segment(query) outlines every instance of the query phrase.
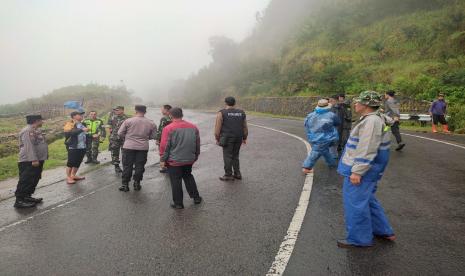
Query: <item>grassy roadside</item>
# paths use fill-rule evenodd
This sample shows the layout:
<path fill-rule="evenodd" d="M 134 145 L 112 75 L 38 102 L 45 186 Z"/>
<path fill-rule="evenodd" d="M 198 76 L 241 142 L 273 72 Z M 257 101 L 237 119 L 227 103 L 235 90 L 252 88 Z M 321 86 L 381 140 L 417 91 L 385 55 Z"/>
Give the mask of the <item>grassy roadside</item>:
<path fill-rule="evenodd" d="M 64 143 L 64 138 L 55 141 L 49 144 L 49 159 L 45 162 L 44 169 L 45 170 L 51 169 L 67 165 L 66 164 L 67 158 L 67 152 Z M 17 154 L 13 154 L 6 157 L 0 158 L 0 181 L 13 177 L 16 177 L 18 174 L 17 159 Z M 109 142 L 108 138 L 109 136 L 109 132 L 107 128 L 107 138 L 100 145 L 99 150 L 103 151 L 108 149 Z M 108 112 L 100 118 L 106 123 L 108 119 Z M 130 116 L 134 116 L 134 111 L 128 110 L 127 114 Z M 10 124 L 11 129 L 16 125 Z M 13 146 L 17 147 L 17 143 Z M 44 127 L 48 127 L 45 124 Z"/>
<path fill-rule="evenodd" d="M 51 169 L 66 165 L 67 158 L 67 154 L 66 149 L 64 143 L 64 139 L 59 139 L 50 144 L 49 145 L 49 160 L 45 161 L 44 170 Z M 0 158 L 0 181 L 13 177 L 18 176 L 17 158 L 16 154 L 4 158 Z M 108 139 L 105 139 L 100 145 L 100 150 L 102 151 L 108 149 Z"/>

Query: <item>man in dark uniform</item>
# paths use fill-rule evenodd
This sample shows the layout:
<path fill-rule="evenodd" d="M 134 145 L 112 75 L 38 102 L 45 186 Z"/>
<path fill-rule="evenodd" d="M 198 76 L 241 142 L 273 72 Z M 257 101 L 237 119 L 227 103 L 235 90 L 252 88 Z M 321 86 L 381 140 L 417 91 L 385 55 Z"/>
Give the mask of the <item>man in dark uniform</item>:
<path fill-rule="evenodd" d="M 240 180 L 242 177 L 240 170 L 239 155 L 240 149 L 242 144 L 246 144 L 248 135 L 248 130 L 245 111 L 235 108 L 236 100 L 232 97 L 228 97 L 225 99 L 226 107 L 218 112 L 216 120 L 215 133 L 215 137 L 217 144 L 223 147 L 223 154 L 225 175 L 219 178 L 223 181 L 232 181 L 236 179 Z"/>
<path fill-rule="evenodd" d="M 115 167 L 115 173 L 122 173 L 122 169 L 120 167 L 120 152 L 124 143 L 124 139 L 118 136 L 118 131 L 124 121 L 129 118 L 124 112 L 124 106 L 118 106 L 113 109 L 113 114 L 109 117 L 108 122 L 110 132 L 109 141 L 109 149 L 111 153 L 112 163 Z"/>
<path fill-rule="evenodd" d="M 340 153 L 344 149 L 347 142 L 349 138 L 352 127 L 352 117 L 351 102 L 348 100 L 346 100 L 345 94 L 340 94 L 338 97 L 338 104 L 340 108 L 342 115 L 340 118 L 341 122 L 341 124 L 338 131 L 340 131 L 338 150 Z"/>
<path fill-rule="evenodd" d="M 87 149 L 86 153 L 87 159 L 86 164 L 92 163 L 97 164 L 101 163 L 97 159 L 99 151 L 99 146 L 101 142 L 101 139 L 105 139 L 106 135 L 106 132 L 103 121 L 97 117 L 97 111 L 89 111 L 89 118 L 85 119 L 83 123 L 89 130 L 86 141 L 87 143 Z"/>
<path fill-rule="evenodd" d="M 28 125 L 22 129 L 19 135 L 19 158 L 18 162 L 19 174 L 19 179 L 15 193 L 16 199 L 14 206 L 16 208 L 31 208 L 42 202 L 43 198 L 34 198 L 32 197 L 41 177 L 44 161 L 48 159 L 48 146 L 46 142 L 45 137 L 40 128 L 43 126 L 43 120 L 41 115 L 27 115 L 26 120 Z"/>

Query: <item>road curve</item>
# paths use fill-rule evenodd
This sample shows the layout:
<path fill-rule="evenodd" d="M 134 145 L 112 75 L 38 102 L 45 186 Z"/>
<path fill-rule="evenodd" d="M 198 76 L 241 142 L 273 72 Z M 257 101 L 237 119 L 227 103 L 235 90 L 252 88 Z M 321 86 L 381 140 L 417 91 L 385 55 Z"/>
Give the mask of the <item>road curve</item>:
<path fill-rule="evenodd" d="M 206 202 L 196 207 L 185 197 L 186 209 L 178 212 L 169 208 L 171 194 L 168 179 L 158 173 L 155 150 L 148 167 L 141 192 L 122 193 L 117 190 L 119 179 L 109 167 L 89 173 L 85 181 L 72 187 L 62 183 L 41 188 L 37 193 L 46 198 L 46 203 L 35 210 L 21 212 L 12 209 L 12 199 L 0 202 L 0 266 L 2 275 L 240 275 L 265 275 L 272 264 L 288 228 L 298 202 L 305 179 L 300 172 L 300 163 L 306 155 L 306 147 L 301 141 L 283 134 L 252 126 L 249 144 L 241 152 L 243 180 L 232 183 L 222 183 L 218 179 L 222 172 L 221 152 L 212 139 L 214 114 L 187 112 L 186 119 L 199 124 L 202 138 L 202 154 L 194 169 L 200 192 Z M 399 275 L 459 275 L 464 273 L 465 253 L 465 239 L 462 232 L 465 227 L 465 168 L 464 164 L 465 150 L 432 141 L 405 136 L 407 147 L 403 153 L 393 152 L 391 162 L 379 189 L 379 196 L 399 238 L 395 244 L 378 243 L 372 250 L 343 250 L 336 247 L 335 240 L 344 236 L 341 190 L 341 179 L 321 161 L 316 167 L 311 198 L 296 246 L 284 274 L 291 275 L 323 275 L 327 274 L 348 275 L 368 274 Z M 277 129 L 304 137 L 301 121 L 253 117 L 251 123 Z M 148 115 L 155 120 L 159 118 L 153 110 Z"/>

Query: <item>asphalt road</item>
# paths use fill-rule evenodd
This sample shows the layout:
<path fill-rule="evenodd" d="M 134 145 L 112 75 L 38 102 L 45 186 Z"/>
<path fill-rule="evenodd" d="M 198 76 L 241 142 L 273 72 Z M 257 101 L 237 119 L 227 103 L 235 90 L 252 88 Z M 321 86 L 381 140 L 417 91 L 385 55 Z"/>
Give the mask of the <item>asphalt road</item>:
<path fill-rule="evenodd" d="M 306 154 L 305 145 L 297 139 L 262 128 L 251 127 L 249 143 L 241 153 L 243 180 L 232 183 L 219 182 L 218 177 L 223 173 L 221 151 L 213 142 L 214 114 L 188 112 L 185 118 L 199 125 L 202 138 L 202 154 L 193 171 L 204 203 L 197 206 L 185 195 L 185 210 L 172 210 L 169 206 L 171 194 L 168 178 L 159 174 L 155 149 L 151 151 L 142 191 L 125 193 L 117 191 L 121 181 L 109 166 L 89 173 L 86 180 L 73 186 L 60 183 L 39 189 L 36 195 L 45 197 L 45 203 L 36 209 L 16 211 L 12 207 L 13 199 L 0 201 L 0 275 L 264 275 L 270 267 L 288 228 L 305 181 L 299 167 Z M 285 272 L 286 275 L 463 275 L 465 271 L 465 164 L 465 149 L 413 137 L 405 136 L 406 147 L 403 153 L 393 152 L 390 164 L 379 188 L 379 195 L 398 237 L 396 244 L 378 243 L 374 248 L 349 250 L 336 248 L 335 240 L 344 236 L 344 230 L 341 191 L 341 179 L 321 161 L 316 167 L 312 193 L 306 216 L 292 256 Z M 253 123 L 278 129 L 304 137 L 302 122 L 297 121 L 254 117 L 249 120 Z M 158 116 L 151 110 L 148 116 L 158 121 Z M 454 138 L 454 143 L 461 143 L 460 138 Z"/>

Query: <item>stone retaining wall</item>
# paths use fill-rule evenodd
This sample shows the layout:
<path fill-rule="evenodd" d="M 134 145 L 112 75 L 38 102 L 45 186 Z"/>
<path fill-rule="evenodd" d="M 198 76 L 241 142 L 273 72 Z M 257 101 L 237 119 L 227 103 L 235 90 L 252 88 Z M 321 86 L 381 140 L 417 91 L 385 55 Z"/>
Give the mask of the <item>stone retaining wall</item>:
<path fill-rule="evenodd" d="M 304 117 L 315 108 L 317 102 L 320 97 L 258 97 L 256 98 L 243 98 L 239 100 L 239 104 L 244 110 L 279 115 L 299 117 Z M 430 102 L 412 100 L 410 99 L 401 99 L 401 113 L 416 114 L 422 114 L 427 113 L 430 105 Z"/>

